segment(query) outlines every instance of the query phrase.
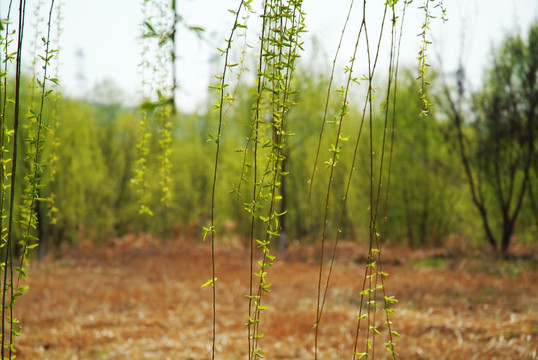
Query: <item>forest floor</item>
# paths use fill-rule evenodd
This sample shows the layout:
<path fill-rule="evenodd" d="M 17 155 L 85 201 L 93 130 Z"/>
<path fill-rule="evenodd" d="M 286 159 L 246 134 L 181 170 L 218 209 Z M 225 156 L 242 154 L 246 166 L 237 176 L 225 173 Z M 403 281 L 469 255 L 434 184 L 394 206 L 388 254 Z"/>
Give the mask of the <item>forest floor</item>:
<path fill-rule="evenodd" d="M 189 244 L 185 239 L 163 244 L 145 236 L 129 236 L 97 249 L 87 246 L 32 261 L 27 282 L 30 291 L 17 301 L 16 312 L 23 328 L 17 344 L 17 359 L 211 359 L 212 327 L 212 286 L 201 287 L 211 276 L 211 254 L 209 243 Z M 510 260 L 501 260 L 475 252 L 465 255 L 461 251 L 419 250 L 386 246 L 383 252 L 383 271 L 390 274 L 385 282 L 387 295 L 393 295 L 398 299 L 392 319 L 393 327 L 402 336 L 396 340 L 399 359 L 538 359 L 538 287 L 537 248 L 515 248 L 516 256 Z M 267 270 L 267 279 L 274 285 L 262 301 L 270 307 L 262 313 L 260 331 L 266 335 L 258 341 L 265 359 L 314 359 L 314 325 L 316 314 L 320 245 L 293 245 L 283 254 L 278 253 L 274 265 Z M 319 329 L 319 359 L 351 359 L 367 251 L 366 247 L 343 241 L 339 248 Z M 246 321 L 248 317 L 249 251 L 237 245 L 219 246 L 216 253 L 217 283 L 216 359 L 229 360 L 246 359 L 248 350 Z M 384 346 L 384 335 L 378 335 L 375 344 L 375 359 L 390 358 Z M 385 321 L 380 306 L 376 321 L 381 324 Z M 361 334 L 360 348 L 366 346 Z"/>

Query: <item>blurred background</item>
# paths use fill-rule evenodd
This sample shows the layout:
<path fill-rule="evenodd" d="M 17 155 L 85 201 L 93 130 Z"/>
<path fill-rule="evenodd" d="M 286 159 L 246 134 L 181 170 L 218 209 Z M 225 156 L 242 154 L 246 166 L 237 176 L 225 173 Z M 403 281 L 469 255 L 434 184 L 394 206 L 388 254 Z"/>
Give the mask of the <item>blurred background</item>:
<path fill-rule="evenodd" d="M 57 118 L 54 144 L 44 150 L 49 163 L 42 192 L 38 210 L 41 251 L 86 242 L 99 244 L 129 233 L 151 233 L 164 238 L 184 236 L 199 240 L 209 217 L 214 151 L 214 145 L 207 140 L 218 124 L 213 108 L 216 96 L 209 88 L 222 68 L 223 58 L 215 48 L 222 47 L 234 18 L 226 9 L 236 6 L 235 1 L 178 1 L 178 21 L 173 65 L 147 75 L 147 68 L 159 63 L 144 46 L 148 15 L 141 1 L 91 1 L 74 1 L 57 4 L 56 16 L 59 30 L 54 43 L 58 50 L 55 67 L 59 81 L 57 104 L 44 109 Z M 498 247 L 505 236 L 528 245 L 537 239 L 536 190 L 537 179 L 536 144 L 536 79 L 526 79 L 528 68 L 535 65 L 537 49 L 534 40 L 538 7 L 535 1 L 475 1 L 451 1 L 444 16 L 439 9 L 432 11 L 428 53 L 431 109 L 428 117 L 420 117 L 418 57 L 424 13 L 416 6 L 410 7 L 403 30 L 394 139 L 393 161 L 386 241 L 413 246 L 442 246 L 448 241 L 477 245 L 491 244 L 490 231 Z M 305 3 L 307 32 L 304 36 L 304 54 L 299 61 L 295 82 L 298 91 L 294 99 L 297 104 L 289 114 L 288 127 L 295 135 L 290 137 L 285 162 L 287 174 L 281 191 L 286 197 L 284 222 L 288 240 L 314 241 L 319 235 L 326 184 L 322 181 L 315 182 L 313 200 L 308 204 L 308 182 L 314 162 L 313 149 L 317 143 L 331 66 L 349 4 L 340 0 L 329 5 L 316 1 Z M 178 84 L 172 91 L 177 112 L 171 116 L 171 198 L 165 206 L 160 200 L 161 183 L 158 175 L 151 176 L 147 185 L 148 202 L 155 216 L 141 215 L 138 197 L 133 186 L 133 166 L 139 157 L 140 103 L 155 96 L 155 89 L 147 85 L 152 75 L 168 81 L 175 70 Z M 242 124 L 248 123 L 252 102 L 254 55 L 248 52 L 244 62 L 249 69 L 236 91 L 237 102 L 227 111 L 218 192 L 217 222 L 224 236 L 239 240 L 247 233 L 243 201 L 230 192 L 238 185 L 243 153 L 234 151 L 242 147 L 249 132 Z M 363 155 L 355 175 L 345 215 L 344 238 L 360 241 L 368 239 L 369 156 Z M 26 53 L 36 53 L 48 7 L 38 0 L 27 4 Z M 336 63 L 336 83 L 344 81 L 342 71 L 353 49 L 353 44 L 361 17 L 361 6 L 355 5 L 342 46 L 342 53 Z M 152 134 L 147 165 L 149 174 L 160 174 L 158 125 L 146 129 Z M 335 189 L 342 192 L 352 153 L 350 146 L 342 151 L 342 166 L 336 170 Z M 351 108 L 346 133 L 356 134 L 362 105 L 358 94 Z M 389 50 L 381 48 L 378 78 L 379 92 L 384 91 Z M 490 123 L 492 103 L 513 106 L 515 110 Z M 460 149 L 463 143 L 476 187 L 474 195 Z M 27 60 L 23 73 L 28 84 L 39 63 Z M 376 111 L 373 118 L 379 145 L 383 120 L 382 111 Z M 252 14 L 252 33 L 245 38 L 245 44 L 256 44 L 255 28 L 259 25 Z M 520 41 L 521 56 L 509 56 L 511 43 Z M 24 102 L 32 103 L 31 85 L 22 89 Z M 329 114 L 336 114 L 339 105 L 337 98 L 330 103 Z M 381 19 L 380 6 L 372 9 L 373 19 Z M 517 69 L 502 78 L 500 67 Z M 516 88 L 503 90 L 503 78 Z M 324 140 L 321 153 L 329 148 L 330 140 Z M 459 128 L 467 139 L 459 143 Z M 488 168 L 484 163 L 503 164 Z M 234 56 L 241 57 L 239 44 Z M 3 15 L 8 3 L 2 2 Z M 365 147 L 359 154 L 369 153 Z M 329 226 L 336 227 L 334 218 Z"/>

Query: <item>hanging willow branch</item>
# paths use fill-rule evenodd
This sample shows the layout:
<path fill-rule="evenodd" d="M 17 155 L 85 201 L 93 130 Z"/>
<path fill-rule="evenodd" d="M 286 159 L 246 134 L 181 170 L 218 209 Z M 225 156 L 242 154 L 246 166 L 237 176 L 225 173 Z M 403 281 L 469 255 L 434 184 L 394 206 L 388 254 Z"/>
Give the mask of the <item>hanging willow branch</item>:
<path fill-rule="evenodd" d="M 16 299 L 27 291 L 26 285 L 20 285 L 20 281 L 26 278 L 25 262 L 29 250 L 38 246 L 39 238 L 33 235 L 33 230 L 37 224 L 36 206 L 38 201 L 42 200 L 38 194 L 42 185 L 44 165 L 41 158 L 45 143 L 44 132 L 47 125 L 43 117 L 45 102 L 53 90 L 47 88 L 47 84 L 52 83 L 57 84 L 58 80 L 51 77 L 48 73 L 52 58 L 57 51 L 50 48 L 52 23 L 52 18 L 55 2 L 51 0 L 49 9 L 46 35 L 42 39 L 45 54 L 37 56 L 42 63 L 43 72 L 41 79 L 36 79 L 40 97 L 36 110 L 30 108 L 30 114 L 25 122 L 21 118 L 20 112 L 21 104 L 20 94 L 22 82 L 21 78 L 22 52 L 24 41 L 26 6 L 26 1 L 19 1 L 18 27 L 16 32 L 9 32 L 9 25 L 12 3 L 10 2 L 7 17 L 7 23 L 2 23 L 2 37 L 4 69 L 2 73 L 1 128 L 0 136 L 1 166 L 0 183 L 2 190 L 0 197 L 2 232 L 2 304 L 2 348 L 1 353 L 2 359 L 12 358 L 15 351 L 16 337 L 20 335 L 20 327 L 17 320 L 14 316 L 14 308 Z M 14 238 L 14 212 L 17 205 L 15 201 L 18 187 L 17 178 L 17 165 L 19 153 L 19 141 L 21 137 L 21 126 L 31 129 L 35 127 L 35 132 L 30 134 L 27 140 L 28 147 L 26 157 L 30 163 L 29 171 L 25 176 L 27 183 L 24 193 L 25 197 L 24 204 L 21 208 L 23 228 L 22 238 L 19 242 L 20 250 L 19 267 L 14 267 L 15 261 L 13 257 L 15 249 Z M 8 64 L 15 60 L 15 87 L 13 103 L 13 130 L 8 130 L 6 123 L 7 89 Z M 10 36 L 17 34 L 17 51 L 11 54 L 9 50 L 11 41 Z M 5 142 L 8 137 L 13 139 L 12 148 L 8 149 Z M 10 188 L 9 201 L 6 201 L 6 188 Z M 11 168 L 8 172 L 7 162 L 11 162 Z M 7 217 L 7 227 L 4 226 L 4 221 Z M 9 322 L 9 331 L 5 328 Z M 15 282 L 15 272 L 18 276 Z"/>

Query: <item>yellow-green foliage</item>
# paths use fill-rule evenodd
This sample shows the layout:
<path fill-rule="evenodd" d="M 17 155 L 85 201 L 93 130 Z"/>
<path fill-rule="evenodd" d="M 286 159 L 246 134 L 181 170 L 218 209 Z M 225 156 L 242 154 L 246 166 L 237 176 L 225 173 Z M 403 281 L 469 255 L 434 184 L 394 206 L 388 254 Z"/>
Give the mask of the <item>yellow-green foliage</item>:
<path fill-rule="evenodd" d="M 44 242 L 73 244 L 81 240 L 100 241 L 129 232 L 148 231 L 166 237 L 190 225 L 199 231 L 189 232 L 202 239 L 201 227 L 208 225 L 214 157 L 214 143 L 208 135 L 216 133 L 217 117 L 211 106 L 195 114 L 178 114 L 172 117 L 171 176 L 172 197 L 166 208 L 160 200 L 158 128 L 151 128 L 150 154 L 148 160 L 148 199 L 155 216 L 140 215 L 137 195 L 130 185 L 134 176 L 133 165 L 138 156 L 136 146 L 139 129 L 139 112 L 116 103 L 108 104 L 64 99 L 59 102 L 56 141 L 60 143 L 56 150 L 55 177 L 49 182 L 48 177 L 53 168 L 45 167 L 45 184 L 42 197 L 54 196 L 55 220 L 43 215 Z M 476 237 L 480 234 L 480 224 L 469 201 L 461 167 L 451 145 L 443 137 L 447 124 L 439 119 L 436 107 L 431 108 L 428 118 L 418 116 L 422 104 L 416 94 L 418 86 L 411 75 L 401 71 L 395 128 L 394 156 L 389 201 L 387 240 L 416 246 L 442 244 L 447 237 L 453 234 Z M 317 144 L 327 82 L 325 75 L 300 70 L 296 74 L 297 92 L 293 99 L 297 104 L 288 115 L 289 145 L 285 152 L 285 182 L 286 202 L 285 229 L 290 239 L 318 240 L 323 217 L 328 170 L 322 162 L 329 159 L 330 137 L 336 126 L 328 123 L 321 148 L 319 167 L 311 199 L 308 203 L 309 180 L 314 162 L 313 150 Z M 228 112 L 221 144 L 222 148 L 216 198 L 219 208 L 215 223 L 219 226 L 231 225 L 238 234 L 246 237 L 249 230 L 248 219 L 243 202 L 236 193 L 244 153 L 238 150 L 243 147 L 250 130 L 243 125 L 251 114 L 252 104 L 251 89 L 246 88 L 236 93 L 237 103 Z M 342 237 L 362 241 L 369 237 L 369 186 L 368 129 L 364 129 L 364 136 L 352 181 L 345 217 Z M 340 201 L 347 178 L 360 115 L 357 105 L 351 105 L 342 136 L 349 137 L 340 155 L 340 166 L 335 167 L 333 205 Z M 520 233 L 528 238 L 532 231 L 533 213 L 528 200 L 522 212 Z M 382 110 L 376 108 L 373 127 L 375 144 L 380 144 Z M 334 209 L 329 214 L 329 231 L 336 230 L 339 214 Z M 328 118 L 332 119 L 338 112 L 338 96 L 330 105 Z M 45 163 L 50 163 L 51 147 L 47 147 L 44 154 Z M 378 162 L 380 151 L 378 146 L 374 151 L 374 161 Z M 245 196 L 249 188 L 243 184 L 240 191 Z M 46 200 L 39 205 L 46 211 Z M 432 91 L 436 90 L 436 82 L 432 80 Z"/>

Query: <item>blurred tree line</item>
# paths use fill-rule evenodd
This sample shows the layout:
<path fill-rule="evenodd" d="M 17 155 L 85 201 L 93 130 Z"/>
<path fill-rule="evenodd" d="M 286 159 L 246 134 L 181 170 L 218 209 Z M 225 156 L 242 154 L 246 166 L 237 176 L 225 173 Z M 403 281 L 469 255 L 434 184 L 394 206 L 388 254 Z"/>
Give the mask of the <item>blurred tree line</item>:
<path fill-rule="evenodd" d="M 466 95 L 461 88 L 461 77 L 452 87 L 447 80 L 432 76 L 430 92 L 437 100 L 427 117 L 419 116 L 423 102 L 419 99 L 415 70 L 400 70 L 395 120 L 393 158 L 388 213 L 386 239 L 392 243 L 413 246 L 443 246 L 448 237 L 455 236 L 462 241 L 483 244 L 488 241 L 504 251 L 509 247 L 506 237 L 517 236 L 521 242 L 534 242 L 537 235 L 538 162 L 536 158 L 536 134 L 538 47 L 537 27 L 533 26 L 527 38 L 510 37 L 495 55 L 490 70 L 479 91 Z M 209 215 L 214 153 L 208 134 L 214 133 L 217 121 L 210 105 L 192 114 L 178 113 L 172 115 L 172 200 L 165 206 L 160 201 L 159 179 L 155 175 L 148 185 L 149 197 L 154 216 L 141 215 L 132 183 L 132 167 L 138 156 L 136 146 L 139 129 L 139 110 L 122 106 L 118 92 L 111 84 L 104 83 L 95 88 L 88 100 L 60 98 L 55 107 L 45 111 L 57 113 L 53 142 L 58 146 L 47 146 L 43 157 L 48 166 L 44 168 L 45 187 L 41 188 L 38 216 L 42 252 L 62 245 L 74 245 L 83 241 L 105 243 L 114 237 L 129 233 L 150 232 L 167 239 L 184 236 L 196 241 L 202 238 L 201 231 Z M 283 183 L 281 189 L 285 213 L 281 224 L 289 239 L 317 241 L 322 224 L 326 186 L 323 169 L 318 169 L 320 180 L 314 183 L 310 202 L 308 191 L 326 96 L 328 77 L 315 66 L 303 65 L 296 78 L 295 106 L 288 115 L 288 129 L 294 133 L 285 154 Z M 249 130 L 241 126 L 249 116 L 252 106 L 251 89 L 244 87 L 237 92 L 237 103 L 228 110 L 221 142 L 222 150 L 218 189 L 217 231 L 227 237 L 248 234 L 247 216 L 237 190 L 244 146 Z M 357 240 L 368 239 L 369 201 L 368 141 L 362 141 L 364 158 L 358 160 L 345 214 L 344 238 Z M 337 192 L 343 190 L 352 154 L 351 140 L 342 150 L 333 185 Z M 350 107 L 350 119 L 343 132 L 353 138 L 358 130 L 360 98 Z M 156 134 L 150 138 L 149 174 L 158 174 L 158 142 Z M 380 103 L 372 121 L 376 147 L 381 143 L 383 117 Z M 323 139 L 321 156 L 329 158 L 330 143 Z M 337 115 L 339 105 L 337 99 L 330 106 L 329 116 Z M 337 214 L 330 214 L 329 227 L 336 228 Z M 23 93 L 24 102 L 31 102 L 31 89 Z M 378 162 L 381 152 L 378 148 L 374 153 Z"/>

